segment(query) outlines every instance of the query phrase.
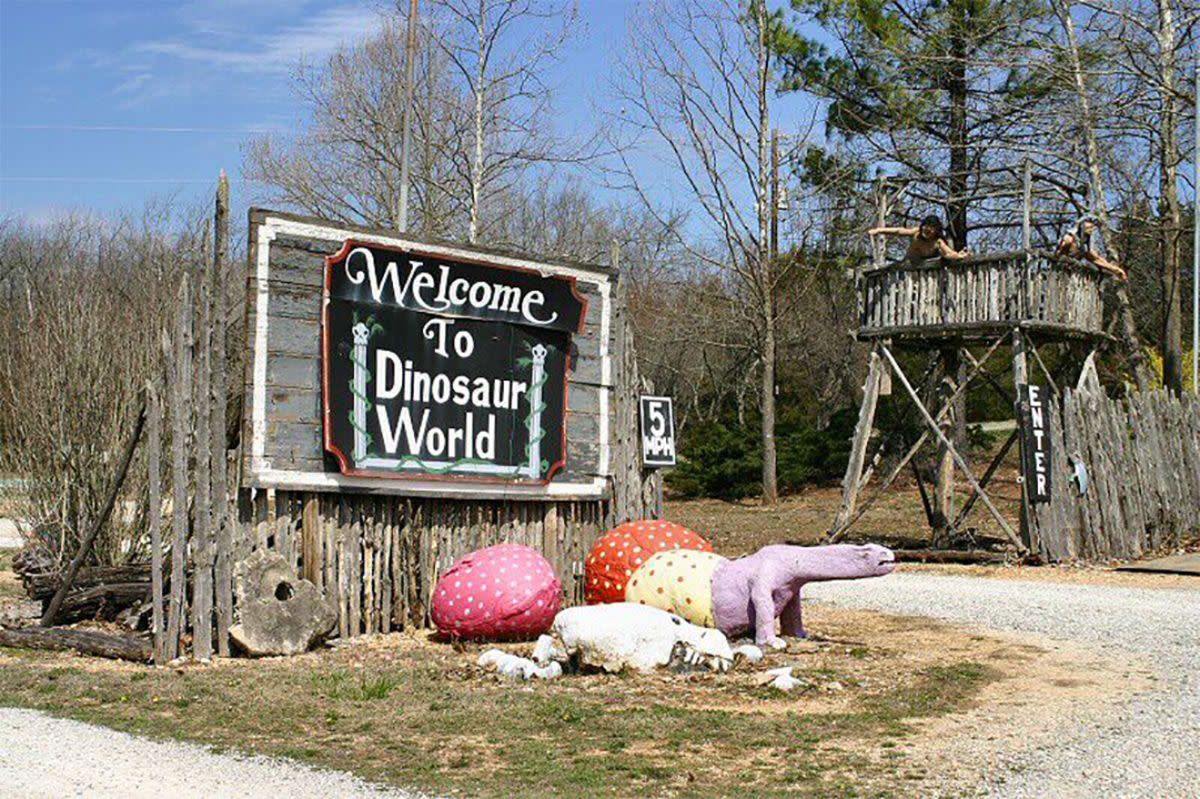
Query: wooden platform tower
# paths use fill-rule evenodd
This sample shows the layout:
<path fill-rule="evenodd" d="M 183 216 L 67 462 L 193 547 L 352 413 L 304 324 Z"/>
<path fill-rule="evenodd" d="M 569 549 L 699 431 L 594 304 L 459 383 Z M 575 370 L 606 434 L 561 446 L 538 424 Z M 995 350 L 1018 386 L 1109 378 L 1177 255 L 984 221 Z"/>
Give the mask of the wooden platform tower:
<path fill-rule="evenodd" d="M 1031 246 L 1032 174 L 1026 164 L 1022 187 L 1022 249 L 973 256 L 965 259 L 886 263 L 882 246 L 876 246 L 873 263 L 857 275 L 859 318 L 856 339 L 871 345 L 866 379 L 839 508 L 829 530 L 829 541 L 840 540 L 907 468 L 912 470 L 919 488 L 934 548 L 945 548 L 954 541 L 969 515 L 981 504 L 996 522 L 1017 553 L 1023 556 L 1036 548 L 1036 520 L 1030 509 L 1028 487 L 1022 484 L 1020 521 L 1005 518 L 987 489 L 1009 451 L 1022 442 L 1022 412 L 1012 391 L 983 369 L 1001 351 L 1010 359 L 1014 386 L 1042 382 L 1057 396 L 1061 387 L 1090 383 L 1098 386 L 1094 363 L 1095 349 L 1110 338 L 1103 331 L 1103 272 L 1087 262 L 1055 257 L 1052 252 Z M 1013 408 L 1018 425 L 977 478 L 956 440 L 955 428 L 964 423 L 965 391 L 975 380 L 983 380 Z M 923 433 L 902 452 L 889 452 L 887 440 L 872 444 L 879 398 L 896 390 L 908 396 L 922 421 Z M 936 476 L 928 488 L 914 460 L 926 443 L 937 447 Z M 901 367 L 900 351 L 926 354 L 925 374 L 914 379 Z M 962 507 L 954 507 L 954 483 L 959 475 L 971 490 Z M 1056 361 L 1067 364 L 1053 374 L 1042 354 L 1049 347 L 1065 351 Z M 885 460 L 891 465 L 873 493 L 866 497 L 865 490 Z M 880 199 L 879 224 L 887 215 L 887 203 Z"/>

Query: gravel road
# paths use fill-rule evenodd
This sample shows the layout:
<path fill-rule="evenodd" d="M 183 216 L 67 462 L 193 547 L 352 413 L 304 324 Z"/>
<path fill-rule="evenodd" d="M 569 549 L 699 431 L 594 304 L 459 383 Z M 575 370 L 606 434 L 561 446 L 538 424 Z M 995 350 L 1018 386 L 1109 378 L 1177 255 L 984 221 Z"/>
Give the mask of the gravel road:
<path fill-rule="evenodd" d="M 158 742 L 80 722 L 53 718 L 35 711 L 0 708 L 0 796 L 4 799 L 63 799 L 70 796 L 92 799 L 159 799 L 163 797 L 241 799 L 331 799 L 345 797 L 387 797 L 391 799 L 418 799 L 417 794 L 375 788 L 346 773 L 317 770 L 286 760 L 217 754 L 199 746 L 174 742 Z"/>
<path fill-rule="evenodd" d="M 1117 714 L 1103 719 L 1079 718 L 1056 745 L 1000 761 L 1002 776 L 981 787 L 991 797 L 1200 797 L 1200 767 L 1196 764 L 1200 745 L 1200 590 L 1163 590 L 909 574 L 897 574 L 882 579 L 808 586 L 806 597 L 844 606 L 963 622 L 1003 631 L 1032 632 L 1079 644 L 1138 653 L 1160 668 L 1155 690 L 1124 703 Z"/>

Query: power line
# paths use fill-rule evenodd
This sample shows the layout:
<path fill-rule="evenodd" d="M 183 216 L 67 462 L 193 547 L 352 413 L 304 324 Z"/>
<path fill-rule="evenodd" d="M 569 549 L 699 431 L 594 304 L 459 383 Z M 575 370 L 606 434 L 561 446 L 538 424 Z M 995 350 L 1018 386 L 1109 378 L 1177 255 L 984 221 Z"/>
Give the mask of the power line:
<path fill-rule="evenodd" d="M 215 178 L 125 178 L 58 176 L 0 176 L 0 182 L 19 182 L 34 183 L 38 182 L 55 183 L 110 183 L 133 184 L 215 184 Z M 241 183 L 263 183 L 264 181 L 252 179 L 240 179 Z M 231 182 L 239 179 L 230 178 Z"/>
<path fill-rule="evenodd" d="M 176 127 L 141 125 L 0 125 L 6 131 L 67 131 L 90 132 L 135 133 L 215 133 L 264 134 L 281 132 L 247 127 Z"/>

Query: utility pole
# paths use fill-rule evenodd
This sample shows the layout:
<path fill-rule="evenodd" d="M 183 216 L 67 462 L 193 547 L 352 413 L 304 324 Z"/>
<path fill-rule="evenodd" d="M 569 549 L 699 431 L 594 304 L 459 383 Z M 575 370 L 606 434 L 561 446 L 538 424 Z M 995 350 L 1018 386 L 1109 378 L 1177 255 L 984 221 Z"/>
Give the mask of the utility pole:
<path fill-rule="evenodd" d="M 405 51 L 404 104 L 402 111 L 402 133 L 399 217 L 396 221 L 399 232 L 407 232 L 408 223 L 409 167 L 411 143 L 411 121 L 414 89 L 413 82 L 413 74 L 415 49 L 417 6 L 418 0 L 410 0 Z"/>
<path fill-rule="evenodd" d="M 1193 325 L 1192 348 L 1192 378 L 1194 395 L 1200 396 L 1200 325 L 1200 139 L 1195 137 L 1194 152 L 1195 161 L 1194 168 L 1194 207 L 1193 211 L 1194 239 L 1193 264 Z M 1198 56 L 1195 78 L 1196 88 L 1195 117 L 1195 133 L 1200 137 L 1200 56 Z"/>
<path fill-rule="evenodd" d="M 771 135 L 771 175 L 770 196 L 771 208 L 769 246 L 769 259 L 773 262 L 778 258 L 779 194 L 779 169 L 778 146 L 778 130 L 773 128 Z"/>

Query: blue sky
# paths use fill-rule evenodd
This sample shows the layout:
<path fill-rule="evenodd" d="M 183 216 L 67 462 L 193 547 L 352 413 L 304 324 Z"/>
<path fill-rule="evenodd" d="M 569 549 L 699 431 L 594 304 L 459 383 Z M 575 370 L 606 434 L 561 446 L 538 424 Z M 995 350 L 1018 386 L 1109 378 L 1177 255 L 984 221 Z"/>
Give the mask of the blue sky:
<path fill-rule="evenodd" d="M 300 58 L 318 64 L 340 46 L 370 36 L 391 4 L 385 0 L 0 0 L 0 218 L 15 215 L 40 223 L 67 211 L 139 211 L 152 196 L 208 204 L 219 168 L 231 176 L 235 214 L 244 213 L 255 189 L 241 181 L 242 145 L 254 132 L 286 133 L 295 129 L 302 112 L 291 91 L 293 73 Z M 592 125 L 596 109 L 610 97 L 609 79 L 626 45 L 626 18 L 638 5 L 637 0 L 579 0 L 579 26 L 550 80 L 559 86 L 557 105 L 563 134 Z M 785 127 L 802 128 L 803 104 L 793 95 L 776 107 L 777 118 Z"/>
<path fill-rule="evenodd" d="M 230 172 L 237 207 L 245 207 L 246 187 L 240 182 L 241 144 L 252 131 L 289 131 L 299 111 L 290 93 L 291 74 L 300 56 L 317 62 L 341 44 L 359 39 L 375 28 L 386 4 L 373 0 L 0 0 L 0 216 L 19 214 L 37 222 L 68 209 L 137 210 L 148 196 L 175 194 L 182 199 L 206 197 L 220 167 Z M 603 79 L 624 40 L 625 16 L 633 0 L 581 0 L 580 17 L 585 26 L 560 65 L 556 79 L 570 79 L 572 91 L 559 94 L 564 115 L 585 114 L 605 91 Z"/>

